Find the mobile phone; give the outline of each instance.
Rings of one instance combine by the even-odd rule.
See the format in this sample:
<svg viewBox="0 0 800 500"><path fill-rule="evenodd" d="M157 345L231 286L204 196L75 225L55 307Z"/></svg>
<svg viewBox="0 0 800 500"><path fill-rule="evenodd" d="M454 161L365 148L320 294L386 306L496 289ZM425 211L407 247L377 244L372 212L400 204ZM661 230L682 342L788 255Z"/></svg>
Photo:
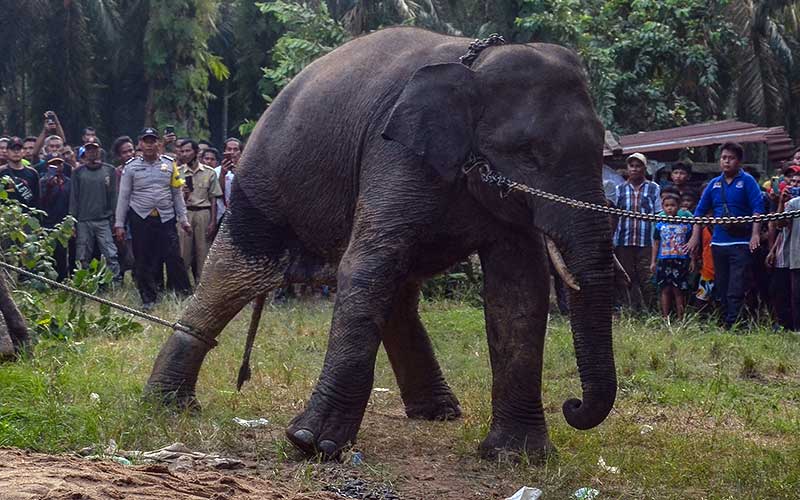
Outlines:
<svg viewBox="0 0 800 500"><path fill-rule="evenodd" d="M185 177L185 181L187 188L190 192L193 192L194 188L193 183L193 176L190 175Z"/></svg>
<svg viewBox="0 0 800 500"><path fill-rule="evenodd" d="M49 119L54 119L55 117L55 113L51 111L49 111L45 113L45 117Z"/></svg>
<svg viewBox="0 0 800 500"><path fill-rule="evenodd" d="M166 135L173 134L175 133L175 129L174 126L169 125L164 127L164 134Z"/></svg>

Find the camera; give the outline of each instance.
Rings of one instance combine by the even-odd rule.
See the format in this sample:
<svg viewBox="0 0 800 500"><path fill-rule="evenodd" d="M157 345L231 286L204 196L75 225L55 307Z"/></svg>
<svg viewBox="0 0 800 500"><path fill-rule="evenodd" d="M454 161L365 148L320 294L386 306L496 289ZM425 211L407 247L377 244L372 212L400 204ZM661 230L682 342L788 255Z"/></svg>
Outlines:
<svg viewBox="0 0 800 500"><path fill-rule="evenodd" d="M190 192L193 192L194 188L193 181L193 176L189 175L184 178L187 188Z"/></svg>
<svg viewBox="0 0 800 500"><path fill-rule="evenodd" d="M175 128L176 127L169 125L164 128L164 133L165 135L174 134L175 132Z"/></svg>

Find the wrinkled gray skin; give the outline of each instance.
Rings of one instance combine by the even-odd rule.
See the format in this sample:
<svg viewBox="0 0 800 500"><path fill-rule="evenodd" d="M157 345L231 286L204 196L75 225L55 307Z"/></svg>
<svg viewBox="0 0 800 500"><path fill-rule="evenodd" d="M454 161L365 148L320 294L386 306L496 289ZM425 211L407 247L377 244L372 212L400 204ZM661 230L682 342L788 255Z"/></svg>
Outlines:
<svg viewBox="0 0 800 500"><path fill-rule="evenodd" d="M288 425L287 438L305 453L333 457L355 439L371 392L376 351L383 342L397 379L409 418L448 419L460 416L460 405L445 381L418 313L420 283L478 250L483 268L486 325L493 375L491 429L480 448L484 458L521 451L540 457L552 451L541 402L542 357L548 311L548 268L543 235L553 238L581 289L570 294L572 328L584 399L567 401L562 409L568 423L587 430L603 422L614 404L616 389L611 330L613 272L609 222L604 215L576 211L518 193L501 200L497 189L481 183L477 170L464 175L461 168L471 150L487 158L498 172L529 185L588 202L603 203L601 176L603 130L593 109L579 59L566 48L541 44L513 45L487 48L469 69L457 62L471 41L411 28L390 28L352 41L310 65L287 86L262 116L244 152L234 184L230 212L210 252L201 282L179 321L212 338L256 295L280 285L289 274L310 273L323 263L338 264L338 287L324 368L305 410ZM208 347L187 334L175 331L161 350L146 390L181 405L195 405L195 383Z"/></svg>

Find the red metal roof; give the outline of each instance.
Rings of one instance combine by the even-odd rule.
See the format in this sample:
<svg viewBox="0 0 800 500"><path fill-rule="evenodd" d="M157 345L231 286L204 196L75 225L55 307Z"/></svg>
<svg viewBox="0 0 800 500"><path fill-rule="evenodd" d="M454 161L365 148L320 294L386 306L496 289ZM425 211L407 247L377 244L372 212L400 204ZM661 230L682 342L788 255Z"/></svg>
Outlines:
<svg viewBox="0 0 800 500"><path fill-rule="evenodd" d="M732 120L726 120L661 130L634 134L619 137L619 144L622 148L622 154L630 154L636 152L647 152L671 150L720 144L730 141L739 143L760 142L766 143L768 147L768 155L770 162L788 159L793 148L793 142L783 127L762 127L749 123ZM613 156L613 145L606 144L604 151L604 156Z"/></svg>

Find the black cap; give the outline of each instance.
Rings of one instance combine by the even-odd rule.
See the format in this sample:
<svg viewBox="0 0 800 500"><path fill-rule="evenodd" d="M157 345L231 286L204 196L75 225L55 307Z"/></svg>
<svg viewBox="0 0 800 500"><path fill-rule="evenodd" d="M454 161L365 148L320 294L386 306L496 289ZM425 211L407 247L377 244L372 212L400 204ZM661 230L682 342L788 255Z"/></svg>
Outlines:
<svg viewBox="0 0 800 500"><path fill-rule="evenodd" d="M58 163L62 163L65 161L58 155L47 155L45 158L46 164L50 165Z"/></svg>
<svg viewBox="0 0 800 500"><path fill-rule="evenodd" d="M151 136L159 139L159 135L156 129L149 127L145 127L147 128L142 129L139 135L139 139L142 139L146 137Z"/></svg>
<svg viewBox="0 0 800 500"><path fill-rule="evenodd" d="M18 147L18 148L22 149L24 146L23 140L20 138L16 136L9 138L7 146L7 149L14 149Z"/></svg>

